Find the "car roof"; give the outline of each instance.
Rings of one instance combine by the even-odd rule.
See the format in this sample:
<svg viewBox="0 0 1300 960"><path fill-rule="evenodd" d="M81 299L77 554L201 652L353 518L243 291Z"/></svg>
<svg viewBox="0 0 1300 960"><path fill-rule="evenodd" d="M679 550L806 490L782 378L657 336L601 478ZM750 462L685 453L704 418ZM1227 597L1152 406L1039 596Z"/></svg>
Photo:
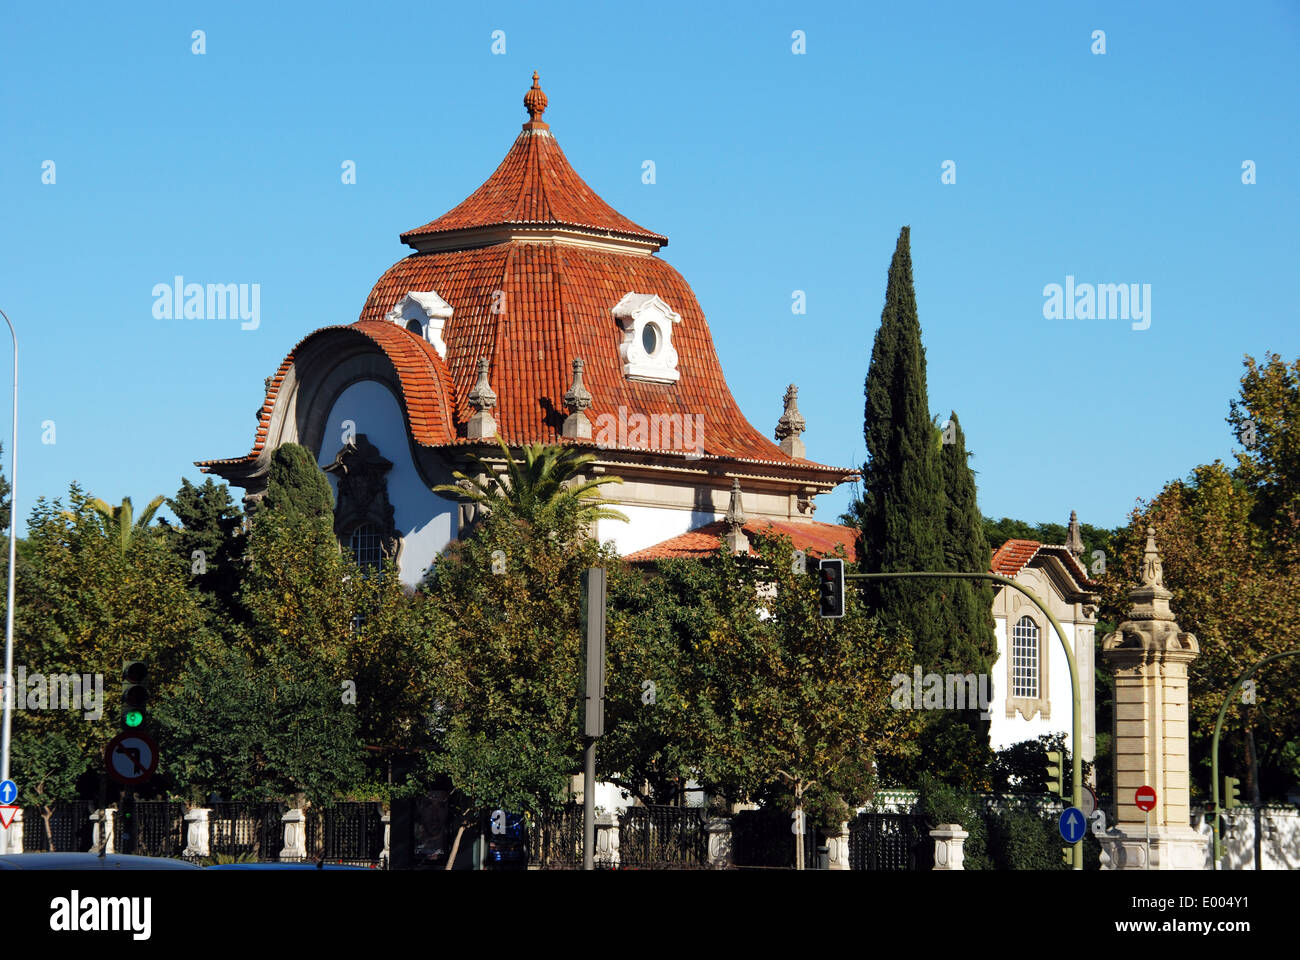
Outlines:
<svg viewBox="0 0 1300 960"><path fill-rule="evenodd" d="M335 870L371 870L376 868L372 867L350 864L326 863L318 866L315 862L246 862L240 863L213 864L204 869L209 870Z"/></svg>
<svg viewBox="0 0 1300 960"><path fill-rule="evenodd" d="M116 854L107 854L103 857L91 852L46 852L4 855L0 857L0 870L161 870L200 869L197 864L178 859Z"/></svg>

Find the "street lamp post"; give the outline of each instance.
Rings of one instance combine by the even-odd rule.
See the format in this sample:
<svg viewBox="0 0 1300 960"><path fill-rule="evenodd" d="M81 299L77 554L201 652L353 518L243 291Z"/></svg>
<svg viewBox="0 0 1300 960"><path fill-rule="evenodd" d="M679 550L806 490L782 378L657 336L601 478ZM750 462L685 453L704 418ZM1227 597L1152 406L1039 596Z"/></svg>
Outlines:
<svg viewBox="0 0 1300 960"><path fill-rule="evenodd" d="M7 315L0 309L0 315L9 327L13 343L13 414L11 438L10 503L10 513L6 618L6 632L3 683L3 719L0 723L0 781L9 779L10 769L11 720L14 703L13 655L16 533L17 502L16 497L16 451L18 380L18 350L15 330Z"/></svg>

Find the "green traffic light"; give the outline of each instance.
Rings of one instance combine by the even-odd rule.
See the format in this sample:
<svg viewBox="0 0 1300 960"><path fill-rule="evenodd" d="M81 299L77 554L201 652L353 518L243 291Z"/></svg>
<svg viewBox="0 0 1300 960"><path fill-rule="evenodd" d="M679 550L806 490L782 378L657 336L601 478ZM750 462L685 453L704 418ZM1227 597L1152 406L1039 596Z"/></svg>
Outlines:
<svg viewBox="0 0 1300 960"><path fill-rule="evenodd" d="M132 728L139 727L142 723L144 718L142 711L127 711L124 715L124 723L127 727Z"/></svg>

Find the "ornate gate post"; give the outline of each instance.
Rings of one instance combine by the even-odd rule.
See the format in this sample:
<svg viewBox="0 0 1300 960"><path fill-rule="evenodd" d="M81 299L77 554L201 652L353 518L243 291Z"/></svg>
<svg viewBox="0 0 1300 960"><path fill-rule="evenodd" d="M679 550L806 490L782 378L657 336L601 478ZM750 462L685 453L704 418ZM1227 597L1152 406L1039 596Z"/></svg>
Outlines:
<svg viewBox="0 0 1300 960"><path fill-rule="evenodd" d="M1205 869L1205 840L1190 826L1188 715L1188 665L1200 654L1196 636L1180 629L1168 605L1172 594L1163 584L1163 571L1152 528L1148 527L1140 584L1128 593L1131 603L1128 619L1103 640L1103 658L1115 674L1115 737L1117 829L1100 837L1104 869ZM1150 863L1146 851L1146 815L1134 805L1135 790L1144 784L1154 788L1158 803L1150 813Z"/></svg>

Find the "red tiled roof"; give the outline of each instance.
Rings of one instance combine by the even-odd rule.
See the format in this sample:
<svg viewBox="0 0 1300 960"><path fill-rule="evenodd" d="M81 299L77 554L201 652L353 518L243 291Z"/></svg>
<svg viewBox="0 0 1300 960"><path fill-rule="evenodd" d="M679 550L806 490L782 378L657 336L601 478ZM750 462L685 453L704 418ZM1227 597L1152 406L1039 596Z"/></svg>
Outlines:
<svg viewBox="0 0 1300 960"><path fill-rule="evenodd" d="M329 335L363 336L378 346L390 361L398 378L402 394L401 399L414 439L423 444L433 446L454 442L456 435L454 416L454 385L446 365L433 347L423 339L390 322L378 321L363 321L347 326L339 325L318 329L298 343L281 365L270 386L260 416L254 444L250 453L242 458L200 461L195 464L208 473L213 466L256 460L265 446L272 410L285 376L293 364L295 355L311 340Z"/></svg>
<svg viewBox="0 0 1300 960"><path fill-rule="evenodd" d="M747 536L788 536L793 546L815 556L828 556L834 554L838 546L843 546L846 558L851 562L856 561L856 541L858 532L855 528L812 521L773 521L761 519L746 520L743 528ZM677 558L698 559L715 554L720 549L720 538L726 533L727 522L719 519L626 556L626 560L634 563Z"/></svg>
<svg viewBox="0 0 1300 960"><path fill-rule="evenodd" d="M576 227L651 241L659 246L667 245L667 238L640 226L611 208L574 171L546 124L539 119L547 104L534 76L534 86L524 98L532 119L525 124L509 152L493 174L463 202L437 219L400 235L404 243L434 234L499 225Z"/></svg>
<svg viewBox="0 0 1300 960"><path fill-rule="evenodd" d="M479 357L490 360L490 382L499 399L493 411L500 436L509 443L558 442L567 412L562 399L572 380L572 360L579 356L586 361L583 380L594 399L586 414L599 434L597 417L626 415L701 416L704 454L801 467L848 476L848 471L789 457L747 421L730 393L703 313L689 285L673 267L658 258L551 241L501 243L469 250L414 254L392 266L375 284L361 313L362 322L379 321L407 292L434 290L455 309L442 334L447 346L447 365L456 387L457 422L464 423L474 412L466 399L476 380ZM619 349L623 333L611 310L627 292L655 292L683 319L671 331L681 379L671 384L629 380L623 372Z"/></svg>
<svg viewBox="0 0 1300 960"><path fill-rule="evenodd" d="M592 446L602 438L601 425L640 415L681 426L686 417L702 425L702 442L674 452L806 471L820 482L838 483L854 475L854 471L786 456L772 440L749 424L730 393L703 313L689 285L671 265L644 251L562 241L556 238L502 239L499 235L489 242L468 237L445 248L414 253L390 267L372 288L357 323L350 328L380 342L400 375L413 438L430 446L481 442L466 440L464 426L475 411L468 403L480 357L489 359L489 381L499 400L492 411L501 438L511 445L560 442L574 358L585 359L584 382L594 399L586 412L593 425L593 441L567 441ZM540 118L546 98L536 84L524 100L533 117L495 174L473 196L445 216L402 237L512 223L575 225L664 241L613 211L574 173ZM619 349L624 334L611 309L629 292L656 294L682 318L670 326L680 377L674 384L631 380L624 374ZM435 291L454 309L441 334L447 348L445 364L424 340L383 318L410 291ZM266 440L271 408L294 354L289 354L267 397L252 454L229 461L204 461L201 466L255 460ZM672 449L673 442L638 446L630 435L627 443L601 444L616 449ZM679 428L673 441L684 448Z"/></svg>
<svg viewBox="0 0 1300 960"><path fill-rule="evenodd" d="M990 566L991 572L1014 578L1037 553L1041 545L1038 541L1012 539L1007 541L993 553Z"/></svg>
<svg viewBox="0 0 1300 960"><path fill-rule="evenodd" d="M1078 582L1084 586L1096 586L1097 582L1090 579L1086 571L1074 555L1064 545L1046 545L1036 541L1015 539L1007 541L993 553L990 566L991 572L1013 578L1018 575L1031 560L1041 552L1048 552L1060 558Z"/></svg>

